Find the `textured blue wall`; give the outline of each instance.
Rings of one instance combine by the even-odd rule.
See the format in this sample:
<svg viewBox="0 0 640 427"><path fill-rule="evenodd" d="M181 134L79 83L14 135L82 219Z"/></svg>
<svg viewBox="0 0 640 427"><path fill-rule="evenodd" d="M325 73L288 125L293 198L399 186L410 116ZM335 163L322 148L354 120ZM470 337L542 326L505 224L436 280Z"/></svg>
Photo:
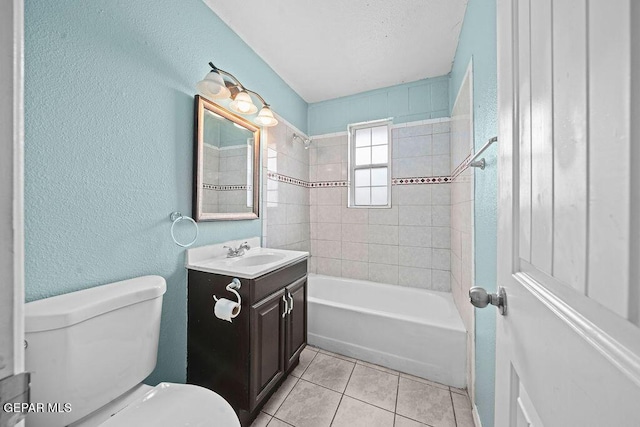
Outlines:
<svg viewBox="0 0 640 427"><path fill-rule="evenodd" d="M191 214L193 107L194 84L206 74L209 60L235 74L248 87L260 92L286 119L304 131L307 124L307 104L200 0L164 1L139 0L85 1L63 0L25 2L25 182L26 300L33 300L139 275L157 274L167 278L168 289L164 299L158 366L148 382L168 381L183 382L186 377L186 276L183 250L171 242L169 213L176 210ZM261 221L201 223L198 245L261 235ZM180 230L183 239L189 239L191 230L186 226Z"/></svg>
<svg viewBox="0 0 640 427"><path fill-rule="evenodd" d="M371 120L393 117L395 123L402 123L432 118L448 117L450 113L449 98L449 79L447 75L365 92L345 97L310 104L308 111L308 125L309 135L317 135L342 131L346 131L348 124Z"/></svg>
<svg viewBox="0 0 640 427"><path fill-rule="evenodd" d="M474 142L476 151L490 138L497 135L497 97L496 4L495 0L470 0L468 3L457 50L451 74L450 97L452 105L463 79L469 62L473 57L474 123ZM484 154L488 166L483 172L475 168L475 282L491 292L495 292L497 277L496 269L497 259L497 144L493 144ZM483 426L494 426L495 346L496 310L488 308L483 310L476 310L476 403Z"/></svg>

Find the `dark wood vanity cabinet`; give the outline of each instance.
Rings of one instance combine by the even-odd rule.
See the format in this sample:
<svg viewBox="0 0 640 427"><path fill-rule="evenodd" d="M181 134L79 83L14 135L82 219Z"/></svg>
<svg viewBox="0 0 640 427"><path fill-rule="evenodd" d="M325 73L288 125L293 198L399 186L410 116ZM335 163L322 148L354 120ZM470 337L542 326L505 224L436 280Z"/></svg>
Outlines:
<svg viewBox="0 0 640 427"><path fill-rule="evenodd" d="M260 409L288 374L298 364L300 353L306 344L307 326L307 261L303 260L254 279L240 279L241 285L239 292L242 299L240 314L230 322L219 319L213 314L214 296L233 299L233 295L224 289L234 277L192 270L188 271L188 311L187 382L207 387L224 397L235 409L243 426L248 426L258 414Z"/></svg>

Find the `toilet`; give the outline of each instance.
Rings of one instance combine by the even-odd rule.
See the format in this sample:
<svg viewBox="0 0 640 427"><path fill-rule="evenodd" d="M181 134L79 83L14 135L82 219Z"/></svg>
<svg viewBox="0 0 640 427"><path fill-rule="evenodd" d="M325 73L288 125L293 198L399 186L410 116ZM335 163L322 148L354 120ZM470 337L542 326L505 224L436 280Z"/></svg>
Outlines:
<svg viewBox="0 0 640 427"><path fill-rule="evenodd" d="M160 276L144 276L27 303L25 309L26 370L31 373L31 402L45 404L36 411L27 414L26 427L88 427L97 426L114 427L153 426L157 427L202 426L239 427L240 423L233 409L221 396L210 390L195 385L162 383L154 387L141 383L153 370L156 364L163 295L166 290L166 281Z"/></svg>

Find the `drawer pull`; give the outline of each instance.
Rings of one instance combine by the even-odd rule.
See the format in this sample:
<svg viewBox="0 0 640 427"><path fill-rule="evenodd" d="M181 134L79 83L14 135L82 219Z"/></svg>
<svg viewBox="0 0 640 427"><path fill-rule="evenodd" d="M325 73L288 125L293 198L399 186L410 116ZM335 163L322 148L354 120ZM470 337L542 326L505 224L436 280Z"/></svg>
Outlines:
<svg viewBox="0 0 640 427"><path fill-rule="evenodd" d="M286 298L283 294L282 298L284 302L285 306L284 307L284 312L282 314L282 318L283 318L287 315L288 311L288 303Z"/></svg>

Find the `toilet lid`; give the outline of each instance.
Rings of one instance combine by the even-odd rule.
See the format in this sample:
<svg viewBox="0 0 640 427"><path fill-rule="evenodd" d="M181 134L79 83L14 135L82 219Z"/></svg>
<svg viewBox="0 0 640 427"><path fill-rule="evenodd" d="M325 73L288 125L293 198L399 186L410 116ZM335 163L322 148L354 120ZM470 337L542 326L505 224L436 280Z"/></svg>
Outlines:
<svg viewBox="0 0 640 427"><path fill-rule="evenodd" d="M146 426L163 427L213 427L240 427L239 421L233 409L225 399L212 391L205 388L193 385L166 383L160 383L141 398L114 415L101 425L105 427L142 427Z"/></svg>

